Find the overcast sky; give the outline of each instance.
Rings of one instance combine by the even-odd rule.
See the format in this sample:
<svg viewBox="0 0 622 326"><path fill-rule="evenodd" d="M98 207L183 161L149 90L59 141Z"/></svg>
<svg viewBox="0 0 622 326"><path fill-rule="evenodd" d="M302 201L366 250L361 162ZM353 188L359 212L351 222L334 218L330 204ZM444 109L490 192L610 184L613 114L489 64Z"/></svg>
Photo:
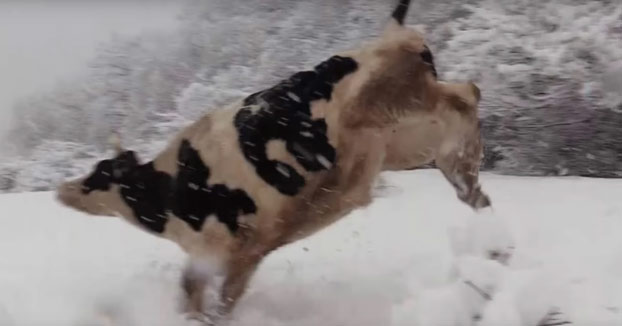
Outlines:
<svg viewBox="0 0 622 326"><path fill-rule="evenodd" d="M35 92L48 90L60 80L66 80L84 71L89 60L93 57L96 46L101 42L109 40L114 33L122 35L134 35L146 30L174 28L181 0L173 0L122 0L1 0L0 5L0 137L6 129L12 105L19 98Z"/></svg>

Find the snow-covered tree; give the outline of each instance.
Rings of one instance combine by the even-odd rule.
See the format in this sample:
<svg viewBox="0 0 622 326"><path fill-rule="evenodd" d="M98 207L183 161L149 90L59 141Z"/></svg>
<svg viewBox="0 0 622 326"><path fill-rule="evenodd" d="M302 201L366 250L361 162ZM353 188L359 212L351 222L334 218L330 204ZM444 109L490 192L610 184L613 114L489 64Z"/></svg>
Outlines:
<svg viewBox="0 0 622 326"><path fill-rule="evenodd" d="M355 0L332 1L250 0L190 0L179 15L180 27L172 31L146 34L133 38L120 38L102 45L82 79L61 85L47 93L25 99L16 106L16 121L3 147L12 147L12 155L3 157L0 163L0 190L47 190L61 179L87 170L92 162L108 154L106 141L113 130L121 133L125 145L147 156L154 155L177 128L230 101L271 85L295 71L307 69L336 52L346 49L380 32L395 1ZM425 25L428 42L434 54L440 78L446 80L475 80L483 92L481 108L486 146L485 168L502 173L525 175L563 174L616 177L622 176L622 26L622 4L618 1L506 0L414 1L408 23Z"/></svg>

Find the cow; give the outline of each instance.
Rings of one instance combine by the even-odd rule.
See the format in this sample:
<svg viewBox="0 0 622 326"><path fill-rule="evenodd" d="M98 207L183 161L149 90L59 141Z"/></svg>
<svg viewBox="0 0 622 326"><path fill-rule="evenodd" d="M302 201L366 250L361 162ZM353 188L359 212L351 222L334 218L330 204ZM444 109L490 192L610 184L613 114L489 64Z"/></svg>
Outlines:
<svg viewBox="0 0 622 326"><path fill-rule="evenodd" d="M165 148L151 161L143 162L135 152L118 146L114 157L100 161L88 175L61 184L56 191L58 200L66 206L92 215L120 216L146 231L177 243L190 257L180 280L185 296L185 313L194 316L209 316L204 320L213 322L229 315L264 257L276 249L313 234L357 209L369 204L372 199L371 190L381 171L402 169L434 160L456 191L460 199L477 211L491 203L477 181L482 151L477 113L480 91L473 83L448 83L438 81L431 53L421 33L403 25L410 1L401 0L380 36L357 48L332 56L312 69L299 72L273 86L254 93L219 110L208 113L176 134ZM218 275L225 276L220 288L220 302L213 311L204 311L203 289Z"/></svg>

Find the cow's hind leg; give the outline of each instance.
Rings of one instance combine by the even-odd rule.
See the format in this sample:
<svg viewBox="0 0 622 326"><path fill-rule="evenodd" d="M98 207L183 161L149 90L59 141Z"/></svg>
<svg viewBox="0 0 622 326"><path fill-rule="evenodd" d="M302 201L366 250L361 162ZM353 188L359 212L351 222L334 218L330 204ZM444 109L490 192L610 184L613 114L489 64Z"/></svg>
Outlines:
<svg viewBox="0 0 622 326"><path fill-rule="evenodd" d="M184 296L183 309L188 318L198 320L207 323L209 320L205 305L205 299L204 299L206 287L212 283L218 272L213 263L206 260L194 258L190 258L187 263L181 278L181 286Z"/></svg>
<svg viewBox="0 0 622 326"><path fill-rule="evenodd" d="M210 316L213 320L218 321L229 318L238 301L242 296L247 288L249 282L257 269L258 266L264 257L269 251L261 251L255 250L249 251L245 250L241 250L232 256L227 265L227 269L225 278L220 290L220 304L216 316Z"/></svg>

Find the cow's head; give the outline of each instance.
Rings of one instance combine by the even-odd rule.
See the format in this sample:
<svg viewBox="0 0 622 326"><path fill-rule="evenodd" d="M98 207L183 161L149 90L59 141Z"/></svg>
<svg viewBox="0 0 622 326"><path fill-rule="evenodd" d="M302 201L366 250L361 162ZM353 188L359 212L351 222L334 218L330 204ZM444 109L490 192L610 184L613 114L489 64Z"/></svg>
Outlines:
<svg viewBox="0 0 622 326"><path fill-rule="evenodd" d="M339 107L341 119L346 127L373 127L394 125L403 118L411 115L434 110L439 106L450 107L465 111L472 110L464 105L476 106L479 99L478 89L470 83L450 84L442 84L438 82L433 55L421 32L403 24L410 1L401 0L389 20L380 36L358 48L345 52L339 55L355 59L357 66L356 72L351 74L338 85L335 98L339 100Z"/></svg>
<svg viewBox="0 0 622 326"><path fill-rule="evenodd" d="M65 205L88 214L106 216L114 216L124 214L120 210L128 207L123 202L120 189L124 186L123 180L136 173L140 165L137 155L132 151L122 149L117 139L115 142L115 155L113 158L102 160L95 164L94 168L87 176L75 179L64 183L59 186L56 193L58 200Z"/></svg>
<svg viewBox="0 0 622 326"><path fill-rule="evenodd" d="M403 24L410 1L401 0L381 35L367 45L344 54L353 58L357 62L358 70L345 80L341 89L344 95L334 97L344 99L339 104L341 125L346 128L360 128L377 127L402 132L391 140L397 153L387 153L387 157L395 160L394 164L387 164L388 168L397 169L414 167L406 165L413 162L424 163L434 160L455 188L460 199L475 209L491 205L488 197L482 192L478 183L478 173L482 155L478 114L478 107L481 95L477 86L471 82L456 83L442 82L437 79L433 56L422 34L418 31ZM438 123L438 128L430 127L420 121L428 119L430 123ZM429 149L430 153L424 153L420 157L412 153ZM422 137L428 143L422 144Z"/></svg>

